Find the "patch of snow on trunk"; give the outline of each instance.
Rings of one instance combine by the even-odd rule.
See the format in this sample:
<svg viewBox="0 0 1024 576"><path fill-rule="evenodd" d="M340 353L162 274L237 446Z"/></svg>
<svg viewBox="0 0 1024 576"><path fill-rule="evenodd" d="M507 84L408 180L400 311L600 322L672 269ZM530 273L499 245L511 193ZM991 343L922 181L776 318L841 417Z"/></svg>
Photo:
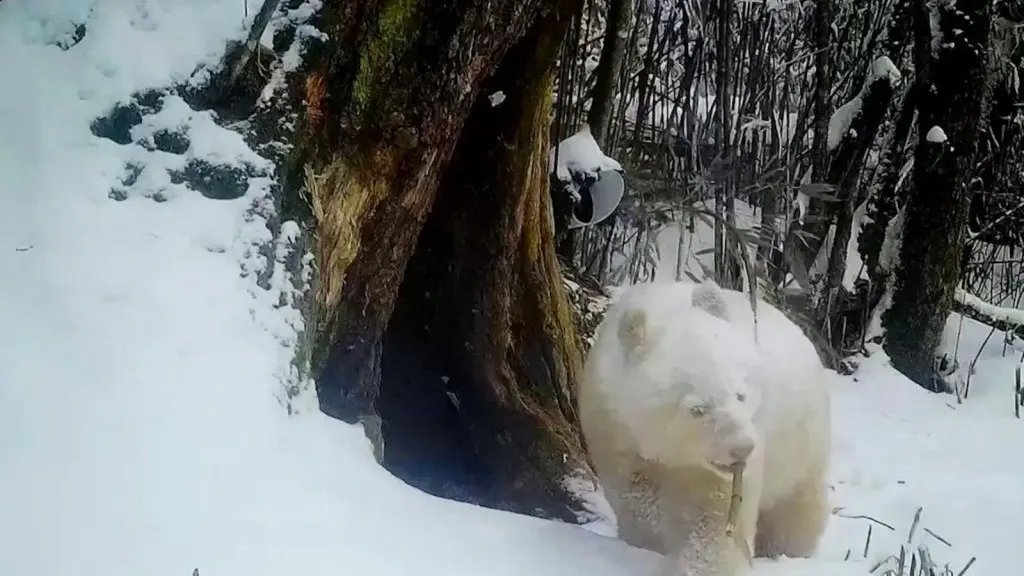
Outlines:
<svg viewBox="0 0 1024 576"><path fill-rule="evenodd" d="M873 61L863 87L858 95L835 111L830 118L827 139L827 147L829 151L835 150L850 131L853 122L861 113L864 103L864 99L873 84L878 81L884 80L894 85L900 81L902 76L891 60L886 56L882 56Z"/></svg>
<svg viewBox="0 0 1024 576"><path fill-rule="evenodd" d="M936 125L930 128L926 135L926 140L931 143L937 143L935 144L944 143L947 141L947 136L944 130L940 127Z"/></svg>

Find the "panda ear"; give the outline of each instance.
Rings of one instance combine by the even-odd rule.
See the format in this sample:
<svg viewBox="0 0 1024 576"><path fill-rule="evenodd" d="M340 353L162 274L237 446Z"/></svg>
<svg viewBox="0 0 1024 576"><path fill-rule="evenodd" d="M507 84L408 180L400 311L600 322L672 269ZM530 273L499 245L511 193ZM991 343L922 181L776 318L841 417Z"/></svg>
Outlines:
<svg viewBox="0 0 1024 576"><path fill-rule="evenodd" d="M717 284L710 280L705 280L695 286L691 298L693 306L706 312L722 320L729 321L729 314L722 290Z"/></svg>
<svg viewBox="0 0 1024 576"><path fill-rule="evenodd" d="M645 310L641 308L633 308L623 313L618 325L617 334L627 357L632 358L648 344L648 325L647 314Z"/></svg>

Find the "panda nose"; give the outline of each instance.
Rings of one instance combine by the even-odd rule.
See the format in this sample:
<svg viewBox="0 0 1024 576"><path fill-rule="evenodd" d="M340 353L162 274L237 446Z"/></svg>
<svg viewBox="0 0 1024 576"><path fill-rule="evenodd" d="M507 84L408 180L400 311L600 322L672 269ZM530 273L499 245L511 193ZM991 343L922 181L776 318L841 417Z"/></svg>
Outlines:
<svg viewBox="0 0 1024 576"><path fill-rule="evenodd" d="M751 442L744 441L738 443L730 449L729 454L734 463L746 462L750 456L754 449L754 444Z"/></svg>

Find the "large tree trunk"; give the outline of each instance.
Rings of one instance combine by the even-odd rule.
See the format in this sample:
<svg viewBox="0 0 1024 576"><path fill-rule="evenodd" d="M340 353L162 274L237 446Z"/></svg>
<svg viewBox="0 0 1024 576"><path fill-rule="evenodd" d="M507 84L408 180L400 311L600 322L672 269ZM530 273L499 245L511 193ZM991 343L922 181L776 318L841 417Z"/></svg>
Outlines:
<svg viewBox="0 0 1024 576"><path fill-rule="evenodd" d="M436 494L532 514L576 520L579 506L563 482L568 474L589 474L575 416L573 387L582 360L554 251L546 183L551 70L558 46L578 0L464 0L448 2L417 0L367 0L329 4L325 9L330 40L307 79L305 130L300 144L317 225L319 271L313 364L322 411L349 422L363 421L384 465L408 482ZM501 89L506 99L493 107L487 96Z"/></svg>
<svg viewBox="0 0 1024 576"><path fill-rule="evenodd" d="M588 123L595 141L602 147L606 147L605 139L609 126L617 90L617 82L621 74L622 63L630 30L633 0L609 0L607 12L605 33L599 62L595 72L596 77L591 105L588 114Z"/></svg>
<svg viewBox="0 0 1024 576"><path fill-rule="evenodd" d="M833 56L830 52L830 37L832 14L832 0L819 0L815 5L814 23L815 69L814 114L814 127L812 157L812 180L817 182L824 180L829 164L829 152L827 148L827 136L829 127L831 96L831 71L830 60Z"/></svg>
<svg viewBox="0 0 1024 576"><path fill-rule="evenodd" d="M978 127L983 117L989 90L987 64L992 4L986 0L961 0L953 5L941 4L933 8L918 0L915 47L918 62L927 64L932 46L937 45L937 60L931 65L919 66L919 100L918 143L915 155L914 179L908 202L892 303L884 318L887 335L885 347L895 368L930 391L944 391L945 386L935 371L935 355L960 276L969 201L967 182L980 131ZM931 38L928 10L937 10L941 38ZM934 127L941 128L947 137L946 142L936 142Z"/></svg>

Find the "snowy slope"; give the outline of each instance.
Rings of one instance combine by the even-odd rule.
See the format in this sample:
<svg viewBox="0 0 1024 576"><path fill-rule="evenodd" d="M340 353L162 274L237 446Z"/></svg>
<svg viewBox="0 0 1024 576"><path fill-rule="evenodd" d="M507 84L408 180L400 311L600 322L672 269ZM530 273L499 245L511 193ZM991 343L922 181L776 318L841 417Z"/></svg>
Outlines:
<svg viewBox="0 0 1024 576"><path fill-rule="evenodd" d="M844 547L862 551L868 524L874 524L872 550L891 552L906 541L917 508L923 509L914 540L925 542L941 565L949 562L957 574L975 555L977 559L967 574L996 576L1020 573L1019 536L1024 530L1024 458L1020 457L1024 434L1024 420L1015 419L1013 407L1014 372L1024 348L1020 343L1008 348L1004 358L1002 336L997 333L985 344L990 329L964 318L957 354L962 366L968 366L977 357L976 373L970 378L970 396L959 405L954 395L935 396L911 384L887 366L881 352L867 361L855 376L841 382L834 403L841 437L836 443L835 500L844 515L865 515L890 524L895 532L869 521L833 520L827 544L835 552ZM947 321L944 347L953 352L961 319L955 314Z"/></svg>
<svg viewBox="0 0 1024 576"><path fill-rule="evenodd" d="M256 287L255 277L267 267L255 248L269 239L263 221L251 213L266 195L268 179L253 178L244 198L212 201L168 179L179 159L93 136L90 122L136 91L185 80L199 63L216 63L226 39L243 34L243 4L235 0L104 2L5 0L0 7L0 185L0 323L8 337L0 351L0 574L13 576L188 575L197 567L206 575L408 574L423 571L451 574L592 573L622 574L646 555L577 528L450 503L418 494L377 466L361 431L310 412L290 419L277 400L298 326L293 308L275 308L279 294ZM153 122L187 125L192 141L188 155L259 162L239 138L170 96ZM125 163L147 166L122 202L110 198L111 190L123 187ZM86 37L67 52L49 42L74 28L74 22L87 22Z"/></svg>
<svg viewBox="0 0 1024 576"><path fill-rule="evenodd" d="M655 556L581 528L448 502L421 494L378 468L360 430L319 415L307 394L297 400L305 409L290 417L279 402L300 323L281 277L280 263L260 256L267 233L269 169L237 136L170 96L148 121L187 128L191 146L181 157L96 137L90 123L136 91L185 81L199 65L217 62L227 39L245 34L242 0L1 0L0 8L0 317L6 340L0 350L0 574L15 576L186 576L198 567L202 576L429 575L636 575L653 569ZM1001 576L1014 569L1010 538L1021 531L1023 465L1011 456L1024 440L1024 424L1013 419L1009 404L1011 361L1000 358L998 344L988 344L966 404L950 410L946 398L929 397L882 366L868 365L857 381L836 378L837 441L836 504L852 515L872 515L901 531L876 530L870 554L893 551L918 505L925 508L923 524L954 543L954 549L931 546L961 567L971 554L979 557L970 574ZM835 576L866 573L869 561L843 562L847 549L860 550L868 520L834 518L819 560L759 562L756 574ZM240 198L213 200L174 181L169 175L190 157L257 167ZM985 333L971 324L959 352L969 360ZM84 21L86 36L67 51L53 44L69 42ZM145 167L132 186L125 181L128 162ZM141 138L161 127L142 123L133 135ZM249 0L250 19L259 2Z"/></svg>

